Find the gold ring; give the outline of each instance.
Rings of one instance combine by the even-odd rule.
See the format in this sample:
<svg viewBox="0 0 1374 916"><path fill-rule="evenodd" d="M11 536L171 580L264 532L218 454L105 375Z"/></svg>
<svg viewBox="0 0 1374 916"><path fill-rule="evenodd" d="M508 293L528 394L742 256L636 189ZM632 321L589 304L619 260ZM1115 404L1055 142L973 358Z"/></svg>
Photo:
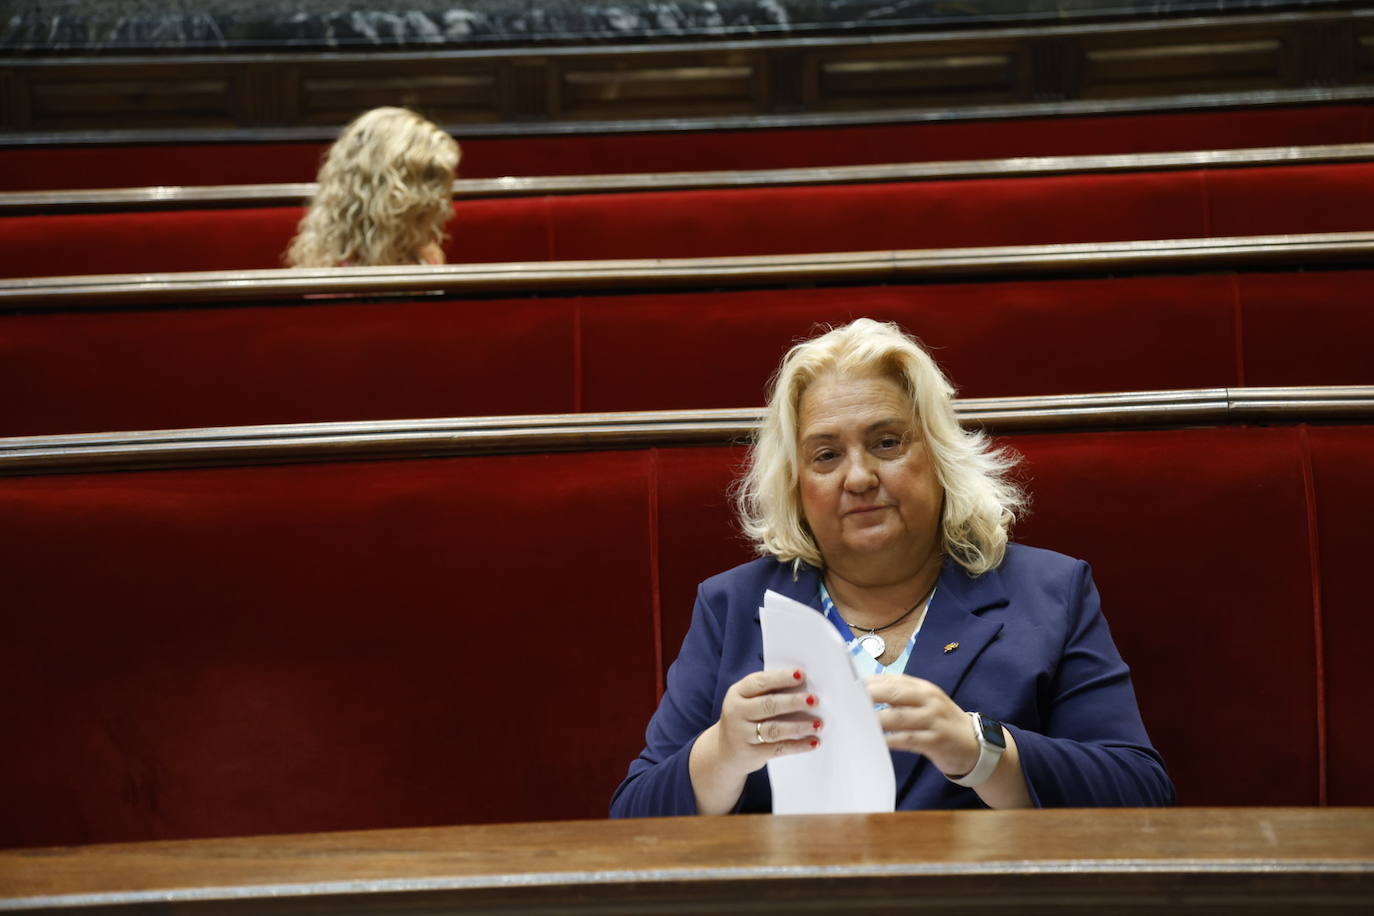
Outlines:
<svg viewBox="0 0 1374 916"><path fill-rule="evenodd" d="M760 721L755 723L757 743L761 744L766 742L761 733L761 725Z"/></svg>

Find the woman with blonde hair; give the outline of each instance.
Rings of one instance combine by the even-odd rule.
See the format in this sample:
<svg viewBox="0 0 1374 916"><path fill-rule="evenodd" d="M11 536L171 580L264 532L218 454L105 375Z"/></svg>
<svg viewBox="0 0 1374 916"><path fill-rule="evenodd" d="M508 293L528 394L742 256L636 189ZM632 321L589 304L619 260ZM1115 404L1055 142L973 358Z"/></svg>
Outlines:
<svg viewBox="0 0 1374 916"><path fill-rule="evenodd" d="M894 325L860 319L791 348L773 381L766 412L736 496L740 523L762 557L702 582L689 629L641 751L612 800L613 817L770 811L773 798L763 766L772 756L812 752L825 741L826 698L810 691L804 670L763 670L759 608L768 589L808 605L838 630L875 704L895 768L897 809L980 807L1159 805L1173 802L1173 787L1141 723L1128 670L1111 640L1087 563L1007 541L1024 496L1008 475L1016 459L960 425L953 408L954 389L922 346Z"/></svg>
<svg viewBox="0 0 1374 916"><path fill-rule="evenodd" d="M452 186L461 152L456 141L434 124L406 108L382 107L366 112L347 126L328 152L319 173L317 190L284 257L287 264L294 267L443 264L444 226L452 215Z"/></svg>

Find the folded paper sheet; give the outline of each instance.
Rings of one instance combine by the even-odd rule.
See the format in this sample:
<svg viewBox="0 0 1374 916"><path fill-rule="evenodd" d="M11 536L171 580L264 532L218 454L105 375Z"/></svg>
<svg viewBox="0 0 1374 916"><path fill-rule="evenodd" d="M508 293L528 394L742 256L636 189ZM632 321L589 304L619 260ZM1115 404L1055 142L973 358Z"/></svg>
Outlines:
<svg viewBox="0 0 1374 916"><path fill-rule="evenodd" d="M853 668L848 651L832 624L816 610L769 590L760 609L765 668L801 668L807 675L806 689L820 698L816 714L825 721L820 745L815 751L772 759L768 764L775 814L891 812L895 805L895 778L890 755L871 700Z"/></svg>

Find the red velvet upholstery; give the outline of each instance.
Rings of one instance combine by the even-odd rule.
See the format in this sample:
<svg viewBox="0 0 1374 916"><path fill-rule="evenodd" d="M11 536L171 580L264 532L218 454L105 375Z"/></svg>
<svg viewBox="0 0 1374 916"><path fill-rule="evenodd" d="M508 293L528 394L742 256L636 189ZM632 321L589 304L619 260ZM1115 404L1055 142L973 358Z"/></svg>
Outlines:
<svg viewBox="0 0 1374 916"><path fill-rule="evenodd" d="M458 202L448 260L466 262L749 255L1201 237L1205 236L1369 230L1374 209L1374 163L1202 172L1166 172L755 189L610 194ZM235 210L24 216L0 219L0 277L277 267L300 213L295 207Z"/></svg>
<svg viewBox="0 0 1374 916"><path fill-rule="evenodd" d="M1366 343L1374 333L1374 311L1367 300L1374 272L1336 271L948 284L583 297L360 302L353 298L299 305L77 313L0 314L0 389L22 394L0 403L0 436L197 426L589 411L753 407L763 402L768 372L792 340L861 315L897 321L935 349L965 398L1250 385L1358 385L1371 379Z"/></svg>
<svg viewBox="0 0 1374 916"><path fill-rule="evenodd" d="M799 167L1055 155L1098 154L1346 143L1374 140L1367 104L1088 117L942 122L826 128L767 129L703 132L489 138L465 138L458 128L464 154L460 169L466 178L484 177ZM17 148L0 150L0 191L170 185L301 182L314 180L325 143L227 143L174 145Z"/></svg>
<svg viewBox="0 0 1374 916"><path fill-rule="evenodd" d="M0 190L8 191L277 183L314 181L328 143L310 142L306 143L252 143L19 147L0 150Z"/></svg>
<svg viewBox="0 0 1374 916"><path fill-rule="evenodd" d="M1374 183L1374 163L1355 168L1363 176L1313 165L1279 169L1221 169L1205 172L1210 220L1207 234L1219 236L1297 232L1338 232L1353 229L1350 208L1368 206L1370 185ZM1263 191L1257 194L1256 182L1263 182ZM1370 228L1374 223L1366 221L1359 228Z"/></svg>
<svg viewBox="0 0 1374 916"><path fill-rule="evenodd" d="M1374 518L1374 488L1370 484L1370 471L1374 464L1374 436L1368 428L1311 428L1310 449L1315 489L1315 528L1318 544L1316 556L1320 570L1321 629L1325 679L1325 735L1328 760L1327 801L1334 805L1374 805L1374 786L1370 779L1370 760L1374 758L1374 746L1367 725L1374 702L1374 679L1370 675L1368 652L1374 645L1374 623L1369 590L1370 520ZM1266 696L1286 688L1280 682Z"/></svg>
<svg viewBox="0 0 1374 916"><path fill-rule="evenodd" d="M296 207L23 216L0 218L0 277L240 269L269 269L283 266L283 256L304 210ZM547 259L550 255L547 200L536 198L463 201L449 225L448 259L454 263Z"/></svg>
<svg viewBox="0 0 1374 916"><path fill-rule="evenodd" d="M0 550L7 559L5 640L0 641L0 743L23 751L0 756L0 846L365 827L600 816L654 706L660 672L682 639L697 580L748 556L733 533L724 491L737 449L681 449L0 479ZM1365 483L1374 434L1369 427L1312 429L1313 475L1306 476L1301 426L1029 435L1006 440L1024 453L1035 506L1018 539L1083 556L1092 562L1115 637L1133 671L1145 719L1187 804L1316 804L1320 795L1319 721L1328 719L1328 801L1368 805L1369 734L1360 726L1374 694L1362 665L1370 627L1355 586L1371 504ZM1325 658L1318 665L1312 558L1320 557Z"/></svg>
<svg viewBox="0 0 1374 916"><path fill-rule="evenodd" d="M313 421L568 412L576 410L577 364L575 312L558 299L524 299L495 303L432 300L374 303L339 300L292 306L152 311L0 315L0 387L23 394L0 403L0 435Z"/></svg>
<svg viewBox="0 0 1374 916"><path fill-rule="evenodd" d="M1292 429L1226 429L1008 438L1028 459L1027 473L1036 503L1017 538L1090 560L1116 641L1133 672L1144 718L1177 784L1180 804L1314 804L1318 802L1317 691L1304 481L1297 432Z"/></svg>
<svg viewBox="0 0 1374 916"><path fill-rule="evenodd" d="M600 817L654 707L656 671L648 541L648 452L621 452L0 480L0 552L6 559L5 636L0 645L0 798L0 846L451 823Z"/></svg>
<svg viewBox="0 0 1374 916"><path fill-rule="evenodd" d="M964 396L977 397L1226 386L1237 384L1231 276L1150 277L751 291L585 299L580 310L584 375L582 408L587 411L750 406L763 404L769 367L776 366L791 342L811 335L820 324L838 325L861 316L898 322L932 347ZM1306 367L1312 371L1323 362L1311 359ZM1289 302L1290 315L1301 307Z"/></svg>
<svg viewBox="0 0 1374 916"><path fill-rule="evenodd" d="M282 266L282 255L303 212L296 208L249 209L226 211L200 210L158 212L16 216L0 219L0 277L46 276L228 269L269 268Z"/></svg>
<svg viewBox="0 0 1374 916"><path fill-rule="evenodd" d="M551 198L555 259L589 259L603 257L685 257L958 247L1205 236L1204 190L1197 173L1141 173L1125 175L976 180L747 190L647 193L624 197L611 207L604 197L587 196Z"/></svg>
<svg viewBox="0 0 1374 916"><path fill-rule="evenodd" d="M1374 270L1345 273L1261 274L1237 276L1236 283L1242 310L1245 384L1257 386L1303 385L1311 367L1322 365L1322 384L1370 384L1374 377L1374 354L1370 351L1374 335Z"/></svg>
<svg viewBox="0 0 1374 916"><path fill-rule="evenodd" d="M753 406L763 403L767 375L790 341L861 315L898 321L934 348L966 397L1184 388L1368 383L1374 271L1207 275L494 300L316 301L304 305L0 315L0 390L20 394L0 401L0 436L195 426L468 415Z"/></svg>
<svg viewBox="0 0 1374 916"><path fill-rule="evenodd" d="M663 659L666 667L676 656L688 628L698 583L707 577L751 559L756 554L738 528L728 490L733 480L741 472L746 451L743 447L662 450L659 457L657 499L660 602L661 606Z"/></svg>

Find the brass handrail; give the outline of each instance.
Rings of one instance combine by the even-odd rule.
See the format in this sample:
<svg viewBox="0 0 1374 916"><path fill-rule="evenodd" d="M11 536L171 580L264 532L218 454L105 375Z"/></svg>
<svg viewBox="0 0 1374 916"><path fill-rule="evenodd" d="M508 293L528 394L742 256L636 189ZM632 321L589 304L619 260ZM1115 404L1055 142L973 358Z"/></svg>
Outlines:
<svg viewBox="0 0 1374 916"><path fill-rule="evenodd" d="M445 418L284 424L0 438L0 476L247 464L344 461L375 459L740 444L748 440L759 424L762 408ZM1374 419L1374 385L1270 388L1218 388L1047 396L962 399L954 404L962 423L998 434L1217 425L1257 422L1294 424L1312 422L1366 423Z"/></svg>
<svg viewBox="0 0 1374 916"><path fill-rule="evenodd" d="M740 288L810 284L833 285L1100 273L1258 268L1285 269L1319 266L1366 266L1374 262L1374 231L958 248L720 257L487 263L432 266L274 269L46 277L0 280L0 309L77 310L240 302L244 300L318 302L323 296L510 295L638 289Z"/></svg>
<svg viewBox="0 0 1374 916"><path fill-rule="evenodd" d="M1030 177L1040 176L1347 163L1374 161L1374 143L1341 144L1119 154L1048 156L751 170L728 170L547 176L516 176L456 180L452 191L456 200L533 196L745 188ZM282 206L300 206L312 196L317 186L312 181L263 184L176 186L0 192L0 216L45 213Z"/></svg>

